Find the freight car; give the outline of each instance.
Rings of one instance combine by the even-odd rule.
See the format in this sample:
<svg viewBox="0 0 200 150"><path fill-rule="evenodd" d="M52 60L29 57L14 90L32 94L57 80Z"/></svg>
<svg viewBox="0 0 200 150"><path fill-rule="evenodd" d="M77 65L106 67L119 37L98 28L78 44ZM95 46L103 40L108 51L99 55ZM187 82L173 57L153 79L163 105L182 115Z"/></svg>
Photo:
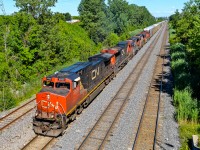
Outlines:
<svg viewBox="0 0 200 150"><path fill-rule="evenodd" d="M141 39L137 36L129 39L129 40L120 42L114 47L101 50L101 53L93 56L89 57L87 62L80 62L76 63L71 66L62 69L49 76L45 76L42 80L42 89L36 95L36 112L33 118L33 129L36 134L38 134L55 137L63 133L69 123L75 119L77 114L80 114L83 109L88 106L88 105L102 90L114 77L119 70L124 67L137 51L139 46L141 46ZM150 37L159 29L161 25L160 24L156 26L152 26L152 28L144 29L142 36L145 32Z"/></svg>
<svg viewBox="0 0 200 150"><path fill-rule="evenodd" d="M143 31L139 34L142 34L144 39L144 43L147 43L148 39L149 41L150 35L148 32L144 31Z"/></svg>

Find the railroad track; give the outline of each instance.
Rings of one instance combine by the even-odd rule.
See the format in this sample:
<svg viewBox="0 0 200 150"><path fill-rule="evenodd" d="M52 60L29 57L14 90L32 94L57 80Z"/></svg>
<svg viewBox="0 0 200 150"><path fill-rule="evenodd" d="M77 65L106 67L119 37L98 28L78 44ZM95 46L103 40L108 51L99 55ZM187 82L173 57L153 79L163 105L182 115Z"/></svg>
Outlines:
<svg viewBox="0 0 200 150"><path fill-rule="evenodd" d="M156 38L154 40L149 47L149 48L143 56L139 63L137 64L135 68L130 74L122 86L104 111L94 126L90 131L84 138L84 139L78 148L75 149L81 150L100 149L104 149L105 145L109 143L109 137L112 136L112 133L126 105L130 98L130 96L136 85L139 77L143 70L149 59L149 55L153 52L154 47L158 40L160 36L160 34L158 34Z"/></svg>
<svg viewBox="0 0 200 150"><path fill-rule="evenodd" d="M0 131L2 131L11 125L18 120L23 116L25 115L34 109L35 105L35 99L33 99L29 101L16 109L8 114L1 118L0 119Z"/></svg>
<svg viewBox="0 0 200 150"><path fill-rule="evenodd" d="M140 121L135 138L132 149L137 150L146 149L151 150L155 150L157 132L158 126L158 120L160 107L161 93L163 89L163 70L165 54L164 47L166 43L167 36L166 31L166 27L165 25L164 32L165 32L164 37L162 43L161 50L155 66L153 75L144 106Z"/></svg>
<svg viewBox="0 0 200 150"><path fill-rule="evenodd" d="M37 135L23 147L22 150L43 150L48 148L48 146L56 139L53 137L48 137Z"/></svg>

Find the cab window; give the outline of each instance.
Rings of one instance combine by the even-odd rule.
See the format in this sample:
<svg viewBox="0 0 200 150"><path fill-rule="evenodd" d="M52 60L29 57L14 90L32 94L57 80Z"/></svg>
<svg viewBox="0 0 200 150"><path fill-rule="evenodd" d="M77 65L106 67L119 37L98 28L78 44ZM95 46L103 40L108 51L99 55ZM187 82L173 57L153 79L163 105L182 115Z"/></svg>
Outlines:
<svg viewBox="0 0 200 150"><path fill-rule="evenodd" d="M55 87L58 88L65 88L70 89L70 83L62 82L56 82L56 83Z"/></svg>
<svg viewBox="0 0 200 150"><path fill-rule="evenodd" d="M54 86L54 82L48 81L44 81L43 83L43 87L48 87L53 88Z"/></svg>

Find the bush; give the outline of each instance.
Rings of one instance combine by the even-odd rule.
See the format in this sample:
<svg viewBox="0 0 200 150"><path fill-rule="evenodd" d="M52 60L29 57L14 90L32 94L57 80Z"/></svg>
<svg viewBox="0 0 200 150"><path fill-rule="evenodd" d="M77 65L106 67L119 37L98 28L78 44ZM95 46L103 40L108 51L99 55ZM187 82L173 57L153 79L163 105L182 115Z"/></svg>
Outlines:
<svg viewBox="0 0 200 150"><path fill-rule="evenodd" d="M171 66L172 70L175 74L183 72L186 72L188 67L188 63L184 60L186 59L179 58L181 59L178 59L174 61L172 61Z"/></svg>
<svg viewBox="0 0 200 150"><path fill-rule="evenodd" d="M136 29L136 30L129 32L130 36L131 37L136 35L143 31L143 29Z"/></svg>
<svg viewBox="0 0 200 150"><path fill-rule="evenodd" d="M191 123L187 122L180 122L179 127L180 132L181 144L180 150L190 150L191 146L190 148L189 145L192 146L190 145L192 140L192 135L198 135L200 138L200 125L198 124Z"/></svg>
<svg viewBox="0 0 200 150"><path fill-rule="evenodd" d="M9 92L8 88L4 88L1 94L0 93L1 98L0 105L0 111L1 111L13 108L14 107L17 105L17 101L16 100L12 95L13 94Z"/></svg>
<svg viewBox="0 0 200 150"><path fill-rule="evenodd" d="M181 43L175 43L177 44L172 44L174 45L170 46L171 53L180 52L185 52L186 51L185 46Z"/></svg>
<svg viewBox="0 0 200 150"><path fill-rule="evenodd" d="M175 52L171 54L171 58L174 62L175 61L182 58L186 58L186 56L185 52Z"/></svg>
<svg viewBox="0 0 200 150"><path fill-rule="evenodd" d="M197 123L198 119L199 109L198 111L197 101L196 99L192 99L192 94L191 89L187 87L187 88L183 89L185 90L180 91L175 88L174 93L174 103L176 107L177 119L179 121L183 120L186 121L192 121L192 123Z"/></svg>
<svg viewBox="0 0 200 150"><path fill-rule="evenodd" d="M107 38L103 41L103 45L107 47L111 47L116 45L119 41L119 38L117 34L113 33L111 33L111 34L107 36Z"/></svg>

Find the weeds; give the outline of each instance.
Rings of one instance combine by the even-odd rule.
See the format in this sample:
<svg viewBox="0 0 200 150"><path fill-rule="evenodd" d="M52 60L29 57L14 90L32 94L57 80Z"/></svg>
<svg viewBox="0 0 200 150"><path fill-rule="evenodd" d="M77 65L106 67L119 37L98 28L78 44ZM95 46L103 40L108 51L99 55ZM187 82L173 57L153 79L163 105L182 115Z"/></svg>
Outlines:
<svg viewBox="0 0 200 150"><path fill-rule="evenodd" d="M180 43L175 43L177 44L174 44L170 47L171 51L171 60L172 58L171 65L172 72L174 79L174 93L173 97L174 101L174 104L176 108L176 119L177 119L179 123L179 127L181 143L182 144L180 149L183 150L189 150L191 147L191 142L193 133L194 134L200 134L200 125L198 124L199 120L199 111L198 103L197 99L193 98L192 96L193 92L191 87L193 83L192 84L193 77L190 73L191 68L187 60L187 58L186 49L184 45Z"/></svg>

